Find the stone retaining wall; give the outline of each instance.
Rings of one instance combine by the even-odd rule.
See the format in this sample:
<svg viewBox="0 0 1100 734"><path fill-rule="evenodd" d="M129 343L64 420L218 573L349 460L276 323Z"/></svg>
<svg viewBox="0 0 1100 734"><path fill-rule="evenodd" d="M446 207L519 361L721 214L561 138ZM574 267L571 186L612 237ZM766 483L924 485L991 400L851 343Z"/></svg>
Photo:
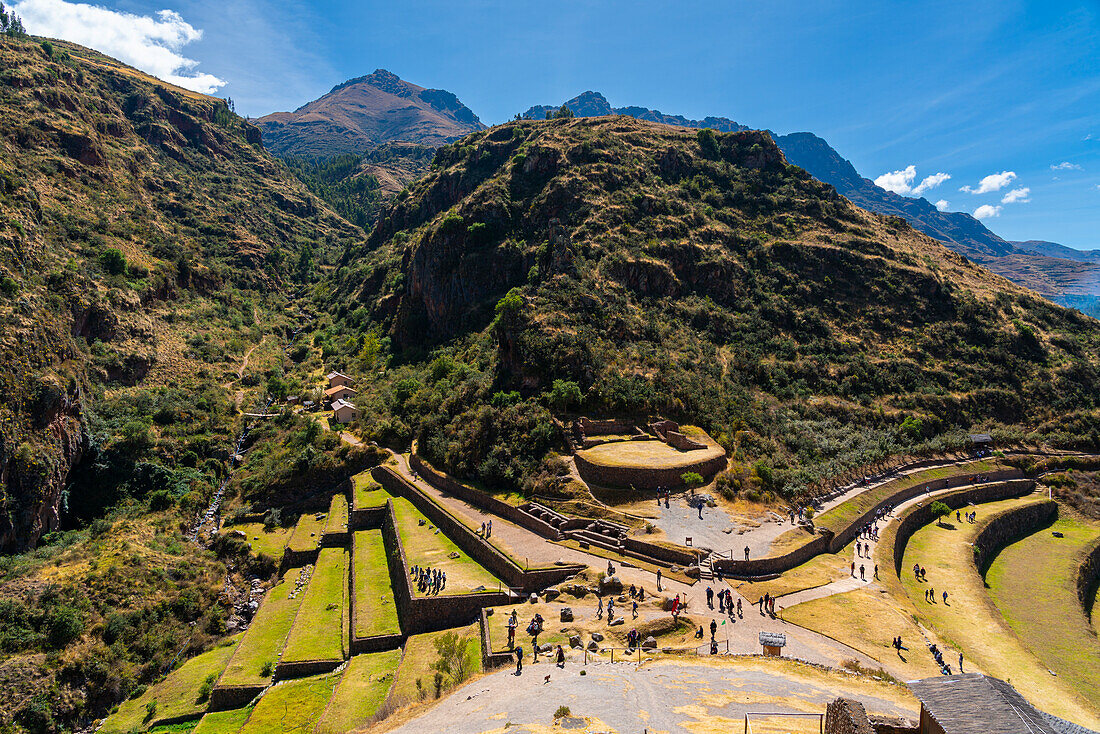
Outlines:
<svg viewBox="0 0 1100 734"><path fill-rule="evenodd" d="M349 512L349 531L376 529L380 528L386 511L385 505L377 507L354 509Z"/></svg>
<svg viewBox="0 0 1100 734"><path fill-rule="evenodd" d="M279 571L280 575L290 568L301 567L308 565L315 564L319 554L319 547L314 549L308 550L295 551L285 548L280 564Z"/></svg>
<svg viewBox="0 0 1100 734"><path fill-rule="evenodd" d="M980 485L934 498L929 502L910 508L906 511L897 528L893 547L895 574L900 577L906 545L913 534L935 520L931 511L932 501L940 501L953 510L957 510L970 504L978 504L1025 496L1035 490L1034 480L1019 479Z"/></svg>
<svg viewBox="0 0 1100 734"><path fill-rule="evenodd" d="M259 683L259 685L237 686L219 686L214 688L211 693L208 707L208 711L212 712L229 710L244 707L263 692L267 686Z"/></svg>
<svg viewBox="0 0 1100 734"><path fill-rule="evenodd" d="M274 675L274 682L331 672L344 663L344 658L339 659L317 660L287 662L281 661L276 665Z"/></svg>
<svg viewBox="0 0 1100 734"><path fill-rule="evenodd" d="M623 545L628 554L636 557L641 556L647 559L651 559L677 565L688 566L698 563L702 552L698 551L679 550L665 546L647 542L628 535L622 539Z"/></svg>
<svg viewBox="0 0 1100 734"><path fill-rule="evenodd" d="M514 657L511 653L505 652L492 652L491 637L488 620L488 615L486 610L482 609L480 614L479 621L480 632L482 651L482 663L484 672L495 668L504 666L514 661Z"/></svg>
<svg viewBox="0 0 1100 734"><path fill-rule="evenodd" d="M355 552L354 534L350 534L348 591L349 627L349 650L351 655L396 649L404 644L405 638L401 633L356 637ZM394 586L392 573L390 579L391 591ZM379 515L379 527L383 519ZM387 507L382 507L383 513Z"/></svg>
<svg viewBox="0 0 1100 734"><path fill-rule="evenodd" d="M712 569L723 576L741 579L749 579L778 574L796 567L821 554L828 552L831 533L825 532L806 544L780 556L743 560L719 558L712 561Z"/></svg>
<svg viewBox="0 0 1100 734"><path fill-rule="evenodd" d="M980 574L984 576L998 553L1006 546L1054 522L1058 515L1058 504L1052 500L1046 500L1038 503L1005 510L988 519L974 541L974 560Z"/></svg>
<svg viewBox="0 0 1100 734"><path fill-rule="evenodd" d="M825 734L876 734L872 726L862 703L851 699L838 698L827 705L823 729Z"/></svg>
<svg viewBox="0 0 1100 734"><path fill-rule="evenodd" d="M392 650L396 649L403 646L406 640L406 636L399 634L392 634L388 635L379 635L364 637L353 637L350 641L350 654L354 656L359 654Z"/></svg>
<svg viewBox="0 0 1100 734"><path fill-rule="evenodd" d="M859 535L860 530L875 518L878 512L887 506L895 506L921 495L949 488L967 485L972 483L973 474L965 474L922 483L901 490L878 503L834 536L830 542L830 552L835 553L840 551ZM1018 469L1009 469L983 473L989 483L1021 478L1025 475Z"/></svg>
<svg viewBox="0 0 1100 734"><path fill-rule="evenodd" d="M1076 589L1077 595L1086 616L1091 619L1090 608L1093 595L1096 591L1098 583L1100 583L1100 538L1083 551L1079 557L1082 559L1077 569L1076 576Z"/></svg>
<svg viewBox="0 0 1100 734"><path fill-rule="evenodd" d="M674 448L684 451L690 451L708 448L706 444L696 441L677 431L670 430L666 432L665 437L666 443Z"/></svg>
<svg viewBox="0 0 1100 734"><path fill-rule="evenodd" d="M587 436L614 434L620 434L633 433L635 426L634 421L626 419L603 419L595 420L585 417L581 417L578 422L583 433Z"/></svg>
<svg viewBox="0 0 1100 734"><path fill-rule="evenodd" d="M483 511L496 515L549 539L557 539L559 534L553 526L524 512L518 508L481 491L457 481L444 473L437 470L414 452L410 456L409 464L411 468L433 487L460 499Z"/></svg>
<svg viewBox="0 0 1100 734"><path fill-rule="evenodd" d="M725 469L727 464L727 459L724 453L676 467L660 468L610 466L593 463L578 453L574 456L578 472L586 482L603 486L654 490L660 487L678 487L684 485L680 475L687 472L697 472L706 479Z"/></svg>

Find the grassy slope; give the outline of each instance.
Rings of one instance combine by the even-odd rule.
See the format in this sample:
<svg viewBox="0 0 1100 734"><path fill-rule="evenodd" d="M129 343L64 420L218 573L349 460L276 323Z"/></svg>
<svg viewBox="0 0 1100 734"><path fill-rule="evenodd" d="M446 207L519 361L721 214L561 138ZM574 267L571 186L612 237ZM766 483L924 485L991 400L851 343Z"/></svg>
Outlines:
<svg viewBox="0 0 1100 734"><path fill-rule="evenodd" d="M407 642L402 660L398 669L391 694L391 698L397 706L420 700L415 680L420 679L426 698L432 698L434 694L434 670L432 666L439 658L434 642L439 637L451 631L470 641L467 650L469 672L472 674L480 671L481 663L481 650L478 624L453 630L410 636ZM443 691L449 690L453 685L448 676L444 676Z"/></svg>
<svg viewBox="0 0 1100 734"><path fill-rule="evenodd" d="M273 527L267 530L263 523L256 522L225 526L223 532L230 532L234 530L239 530L245 533L253 552L257 554L266 554L277 561L282 557L284 548L292 532L291 528Z"/></svg>
<svg viewBox="0 0 1100 734"><path fill-rule="evenodd" d="M920 622L934 629L953 649L944 650L947 662L957 665L957 650L961 648L967 659L987 673L1011 682L1031 701L1045 710L1091 728L1100 726L1100 710L1089 704L1081 692L1074 688L1070 681L1051 676L1044 665L1023 644L990 600L988 592L974 565L971 544L987 518L1003 510L1038 500L1025 498L977 505L978 523L954 524L951 530L933 523L914 534L907 545L902 568L902 585ZM926 568L928 583L918 583L911 570L915 562ZM938 594L935 605L924 601L924 592L930 585ZM1043 599L1042 608L1053 614L1058 610ZM944 606L941 595L944 590L949 592L949 606Z"/></svg>
<svg viewBox="0 0 1100 734"><path fill-rule="evenodd" d="M261 671L266 663L276 663L303 599L301 592L291 598L300 569L290 569L284 576L281 582L270 590L261 605L243 639L218 683L222 686L263 684L271 680L271 676L264 676Z"/></svg>
<svg viewBox="0 0 1100 734"><path fill-rule="evenodd" d="M241 734L282 734L286 732L310 732L321 717L340 676L336 673L287 681L272 688L260 699L241 730Z"/></svg>
<svg viewBox="0 0 1100 734"><path fill-rule="evenodd" d="M335 533L346 532L348 528L349 512L347 497L343 494L335 494L332 499L324 531L326 533Z"/></svg>
<svg viewBox="0 0 1100 734"><path fill-rule="evenodd" d="M156 720L191 714L198 716L205 710L207 703L199 700L200 688L209 676L218 677L225 668L240 639L239 634L219 646L187 661L163 680L148 689L142 695L121 704L117 712L106 719L99 731L109 734L129 732L145 723L147 704L156 700Z"/></svg>
<svg viewBox="0 0 1100 734"><path fill-rule="evenodd" d="M393 683L395 673L402 657L400 649L386 652L359 655L352 657L339 682L325 711L316 728L317 734L341 734L364 726L377 713Z"/></svg>
<svg viewBox="0 0 1100 734"><path fill-rule="evenodd" d="M392 590L381 530L365 530L355 532L355 556L352 569L355 574L356 604L356 618L353 622L356 636L361 637L383 634L395 634L401 632Z"/></svg>
<svg viewBox="0 0 1100 734"><path fill-rule="evenodd" d="M347 552L342 548L322 548L309 584L288 637L285 650L282 657L282 661L326 660L343 659L346 653L345 634L348 610L347 589Z"/></svg>
<svg viewBox="0 0 1100 734"><path fill-rule="evenodd" d="M456 594L469 593L480 586L493 591L497 591L498 579L462 551L438 529L432 530L433 525L405 498L393 498L397 525L408 564L412 566L439 568L447 574L447 584L442 594ZM457 558L450 558L451 553L459 554ZM418 524L423 520L425 524Z"/></svg>
<svg viewBox="0 0 1100 734"><path fill-rule="evenodd" d="M1064 516L1051 526L1005 548L995 559L986 576L990 595L1010 626L1033 654L1062 679L1068 681L1100 712L1100 689L1095 685L1100 679L1100 642L1095 631L1084 615L1076 594L1075 579L1080 553L1100 536L1100 524ZM1063 532L1064 538L1053 537L1052 532Z"/></svg>

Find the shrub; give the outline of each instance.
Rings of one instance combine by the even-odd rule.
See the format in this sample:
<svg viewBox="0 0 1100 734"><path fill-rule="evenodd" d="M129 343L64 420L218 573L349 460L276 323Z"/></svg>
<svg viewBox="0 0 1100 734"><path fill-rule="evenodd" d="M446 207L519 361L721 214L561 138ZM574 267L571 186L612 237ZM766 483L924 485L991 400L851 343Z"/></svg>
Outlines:
<svg viewBox="0 0 1100 734"><path fill-rule="evenodd" d="M554 713L554 719L559 719L571 716L571 711L570 707L564 705L560 705Z"/></svg>
<svg viewBox="0 0 1100 734"><path fill-rule="evenodd" d="M145 723L150 721L155 717L157 710L157 701L154 699L146 704L146 714L144 719Z"/></svg>
<svg viewBox="0 0 1100 734"><path fill-rule="evenodd" d="M938 522L942 520L942 518L950 514L951 510L946 504L940 501L934 501L931 506L930 510L933 516Z"/></svg>
<svg viewBox="0 0 1100 734"><path fill-rule="evenodd" d="M15 295L19 289L17 282L9 276L0 277L0 292L9 297Z"/></svg>
<svg viewBox="0 0 1100 734"><path fill-rule="evenodd" d="M698 472L685 472L681 474L681 480L686 486L693 487L703 485L704 479Z"/></svg>
<svg viewBox="0 0 1100 734"><path fill-rule="evenodd" d="M112 275L119 275L125 272L127 268L127 262L125 257L117 248L109 248L100 254L99 259L100 264L106 272Z"/></svg>
<svg viewBox="0 0 1100 734"><path fill-rule="evenodd" d="M197 701L199 704L208 700L216 683L218 676L216 673L210 673L200 687Z"/></svg>
<svg viewBox="0 0 1100 734"><path fill-rule="evenodd" d="M268 677L274 674L275 664L271 661L266 661L262 667L261 672L262 677Z"/></svg>

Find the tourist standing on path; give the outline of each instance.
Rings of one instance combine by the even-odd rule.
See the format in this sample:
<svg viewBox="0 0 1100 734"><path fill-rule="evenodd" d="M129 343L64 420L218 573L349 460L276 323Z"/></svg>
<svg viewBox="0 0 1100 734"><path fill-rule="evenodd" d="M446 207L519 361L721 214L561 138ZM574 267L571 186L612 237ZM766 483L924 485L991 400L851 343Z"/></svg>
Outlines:
<svg viewBox="0 0 1100 734"><path fill-rule="evenodd" d="M712 618L710 625L711 639L714 640L716 635L717 625L716 621Z"/></svg>
<svg viewBox="0 0 1100 734"><path fill-rule="evenodd" d="M958 657L958 665L960 674L964 672L963 667L963 661L964 659L963 654L960 650Z"/></svg>
<svg viewBox="0 0 1100 734"><path fill-rule="evenodd" d="M508 621L508 645L510 649L514 646L515 635L517 624L516 612L514 610Z"/></svg>
<svg viewBox="0 0 1100 734"><path fill-rule="evenodd" d="M744 551L744 557L745 561L749 561L750 550L748 546L745 546Z"/></svg>
<svg viewBox="0 0 1100 734"><path fill-rule="evenodd" d="M662 572L659 567L656 572L656 580L657 592L661 592L662 589L661 584L662 576Z"/></svg>
<svg viewBox="0 0 1100 734"><path fill-rule="evenodd" d="M854 579L855 573L855 564L854 560L851 564L851 575Z"/></svg>
<svg viewBox="0 0 1100 734"><path fill-rule="evenodd" d="M859 567L860 573L860 579L864 581L866 581L865 574L865 565L861 564Z"/></svg>
<svg viewBox="0 0 1100 734"><path fill-rule="evenodd" d="M877 562L874 566L874 579L878 579L879 577L879 568Z"/></svg>
<svg viewBox="0 0 1100 734"><path fill-rule="evenodd" d="M742 607L742 601L740 596L737 601L737 610L736 608L738 618L743 618Z"/></svg>
<svg viewBox="0 0 1100 734"><path fill-rule="evenodd" d="M638 603L635 599L632 603L632 611L633 619L638 619Z"/></svg>
<svg viewBox="0 0 1100 734"><path fill-rule="evenodd" d="M516 662L516 670L515 675L517 676L521 675L522 671L523 654L523 650L522 646L520 646L515 648Z"/></svg>
<svg viewBox="0 0 1100 734"><path fill-rule="evenodd" d="M565 661L565 657L563 649L561 645L559 644L556 651L556 665L560 668L564 668Z"/></svg>
<svg viewBox="0 0 1100 734"><path fill-rule="evenodd" d="M706 589L706 594L708 607L713 609L713 602L714 592L712 588L708 586Z"/></svg>

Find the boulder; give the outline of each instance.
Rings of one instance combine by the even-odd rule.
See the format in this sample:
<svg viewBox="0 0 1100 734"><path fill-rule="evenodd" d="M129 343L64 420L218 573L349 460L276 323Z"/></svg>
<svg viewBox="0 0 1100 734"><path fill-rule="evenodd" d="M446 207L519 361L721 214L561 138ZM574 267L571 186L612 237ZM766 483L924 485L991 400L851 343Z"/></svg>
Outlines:
<svg viewBox="0 0 1100 734"><path fill-rule="evenodd" d="M563 607L560 612L560 622L570 622L574 621L574 614L571 608L567 607Z"/></svg>
<svg viewBox="0 0 1100 734"><path fill-rule="evenodd" d="M652 650L656 649L657 645L655 638L651 636L647 636L643 642L641 646L643 650Z"/></svg>
<svg viewBox="0 0 1100 734"><path fill-rule="evenodd" d="M247 540L247 534L240 530L231 530L228 535L232 538L244 540Z"/></svg>
<svg viewBox="0 0 1100 734"><path fill-rule="evenodd" d="M623 582L616 576L611 576L600 579L599 586L599 590L601 594L608 595L618 595L622 593L623 589Z"/></svg>
<svg viewBox="0 0 1100 734"><path fill-rule="evenodd" d="M531 593L529 597L529 602L532 604L537 604L538 602L538 597L536 593Z"/></svg>
<svg viewBox="0 0 1100 734"><path fill-rule="evenodd" d="M578 649L582 647L581 639L579 635L572 635L569 639L569 644L571 648Z"/></svg>
<svg viewBox="0 0 1100 734"><path fill-rule="evenodd" d="M599 648L598 643L594 641L590 641L587 647L588 651L593 652L597 652Z"/></svg>
<svg viewBox="0 0 1100 734"><path fill-rule="evenodd" d="M549 602L555 600L561 594L558 590L553 588L545 589L544 596L545 600Z"/></svg>
<svg viewBox="0 0 1100 734"><path fill-rule="evenodd" d="M689 567L685 571L685 575L691 578L695 579L699 578L700 573L700 569L698 565L694 565Z"/></svg>
<svg viewBox="0 0 1100 734"><path fill-rule="evenodd" d="M593 632L591 636L592 640L599 642L603 641L604 637L601 633L597 632Z"/></svg>
<svg viewBox="0 0 1100 734"><path fill-rule="evenodd" d="M619 617L609 623L609 626L614 626L623 625L625 622L625 618Z"/></svg>

